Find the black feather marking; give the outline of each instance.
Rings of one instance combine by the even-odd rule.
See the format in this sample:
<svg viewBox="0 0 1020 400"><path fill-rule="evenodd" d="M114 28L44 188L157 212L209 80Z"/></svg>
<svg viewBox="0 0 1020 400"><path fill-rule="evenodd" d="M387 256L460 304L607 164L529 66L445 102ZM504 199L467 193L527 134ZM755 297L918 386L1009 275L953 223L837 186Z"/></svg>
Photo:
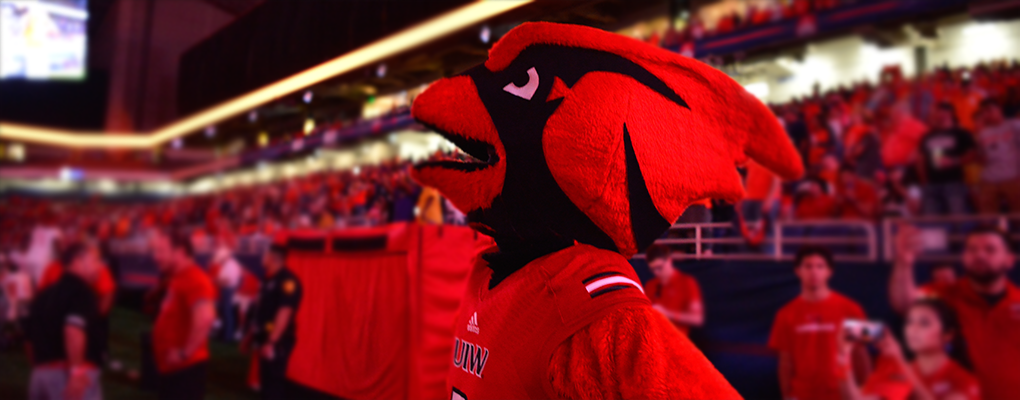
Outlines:
<svg viewBox="0 0 1020 400"><path fill-rule="evenodd" d="M573 47L550 45L533 45L522 51L522 55L534 53L541 54L556 54L556 60L562 63L555 69L554 74L559 77L568 87L572 87L586 74L597 71L618 73L632 78L652 90L662 95L671 101L687 109L691 109L688 103L663 81L645 68L626 58L616 54L598 50Z"/></svg>
<svg viewBox="0 0 1020 400"><path fill-rule="evenodd" d="M626 163L626 169L632 230L637 248L639 252L651 245L658 236L670 227L670 223L657 210L651 198L634 151L629 132L626 125L624 125L624 139Z"/></svg>

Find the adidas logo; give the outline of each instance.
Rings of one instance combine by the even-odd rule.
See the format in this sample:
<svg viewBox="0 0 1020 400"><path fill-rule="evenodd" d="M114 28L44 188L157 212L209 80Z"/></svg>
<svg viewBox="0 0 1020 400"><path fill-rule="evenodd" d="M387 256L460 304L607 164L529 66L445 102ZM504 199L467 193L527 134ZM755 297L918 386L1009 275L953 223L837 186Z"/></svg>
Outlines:
<svg viewBox="0 0 1020 400"><path fill-rule="evenodd" d="M475 312L471 318L469 320L467 326L467 331L477 334L479 333L478 319L477 312Z"/></svg>

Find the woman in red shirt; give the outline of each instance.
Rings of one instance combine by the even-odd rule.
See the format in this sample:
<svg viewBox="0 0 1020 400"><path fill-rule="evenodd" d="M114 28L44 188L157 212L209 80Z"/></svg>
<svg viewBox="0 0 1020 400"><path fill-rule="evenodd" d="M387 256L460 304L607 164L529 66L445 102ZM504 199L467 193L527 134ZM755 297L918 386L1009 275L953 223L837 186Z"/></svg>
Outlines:
<svg viewBox="0 0 1020 400"><path fill-rule="evenodd" d="M887 332L877 343L882 355L862 388L856 385L852 371L848 368L841 386L844 400L903 400L907 399L934 400L980 400L980 391L977 379L953 359L946 349L951 346L954 353L964 354L959 337L959 324L952 310L942 302L932 299L925 299L917 302L907 311L904 335L907 347L915 356L913 361L907 361L899 344L893 336ZM847 360L853 344L841 339L841 360Z"/></svg>

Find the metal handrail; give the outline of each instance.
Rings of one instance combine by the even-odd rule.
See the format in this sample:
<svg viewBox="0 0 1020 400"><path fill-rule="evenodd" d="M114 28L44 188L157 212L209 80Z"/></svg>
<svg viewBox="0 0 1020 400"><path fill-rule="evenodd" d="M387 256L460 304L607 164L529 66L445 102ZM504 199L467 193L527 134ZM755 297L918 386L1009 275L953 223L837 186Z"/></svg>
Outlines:
<svg viewBox="0 0 1020 400"><path fill-rule="evenodd" d="M1010 232L1011 226L1020 226L1020 212L1011 214L987 214L965 215L929 216L897 217L886 218L882 221L883 239L883 260L887 262L893 261L895 255L894 236L894 227L904 223L915 225L919 223L959 223L992 222L1003 232ZM922 253L917 255L917 261L928 262L959 262L959 255L927 254ZM947 234L947 242L960 242L966 235L952 234ZM1020 235L1008 234L1010 238L1018 238ZM1010 223L1015 220L1015 225Z"/></svg>
<svg viewBox="0 0 1020 400"><path fill-rule="evenodd" d="M665 238L656 240L655 243L663 245L694 245L694 254L681 254L678 258L699 259L762 260L782 261L792 259L792 255L783 255L782 250L786 244L799 245L832 245L837 244L866 245L867 255L835 254L836 261L851 262L875 262L878 258L878 243L875 226L871 222L838 220L780 221L772 223L772 236L763 238L762 243L772 245L771 253L729 253L717 254L704 251L704 245L715 244L745 244L746 240L738 237L706 238L703 229L734 228L732 223L679 223L670 227L670 231L694 229L694 238ZM826 237L791 237L784 234L785 229L799 227L826 227L860 229L864 235L857 235Z"/></svg>
<svg viewBox="0 0 1020 400"><path fill-rule="evenodd" d="M694 238L668 238L658 239L655 243L665 245L694 245L694 254L680 254L678 258L697 259L749 260L767 260L780 261L793 259L793 255L783 254L784 245L865 245L867 250L865 254L834 254L835 260L843 262L865 262L892 261L895 249L893 240L896 226L902 223L916 224L939 223L953 224L991 222L1006 233L1012 228L1020 227L1020 213L1008 214L959 215L941 216L893 217L883 219L880 223L868 221L852 221L831 219L796 221L778 221L772 224L772 235L761 240L762 245L771 246L771 252L724 253L720 254L706 252L703 245L720 244L747 244L743 237L707 237L703 233L704 229L735 228L732 223L681 223L672 225L669 231L686 230L693 230ZM848 235L818 236L790 236L785 230L797 227L827 227L853 229L861 232ZM959 260L959 255L935 254L922 254L918 254L918 261L933 262L954 262ZM958 243L966 236L955 233L947 233L947 242ZM1009 237L1020 240L1020 233L1009 233ZM879 243L878 229L882 229L881 236L883 243Z"/></svg>

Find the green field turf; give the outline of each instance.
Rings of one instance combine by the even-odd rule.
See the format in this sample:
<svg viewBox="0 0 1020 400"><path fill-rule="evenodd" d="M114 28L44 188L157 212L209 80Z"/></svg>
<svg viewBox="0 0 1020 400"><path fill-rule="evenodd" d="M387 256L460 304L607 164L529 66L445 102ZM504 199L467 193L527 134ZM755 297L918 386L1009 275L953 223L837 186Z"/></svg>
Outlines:
<svg viewBox="0 0 1020 400"><path fill-rule="evenodd" d="M145 315L135 311L118 307L111 311L109 349L111 358L119 361L124 365L121 371L104 370L102 376L102 388L105 399L156 399L155 393L142 390L137 379L130 376L129 371L138 371L141 363L140 332L151 329L151 323ZM211 355L206 399L257 399L259 395L245 386L249 358L241 354L237 345L211 341L210 346ZM23 348L0 351L0 399L27 399L27 386L30 370Z"/></svg>

